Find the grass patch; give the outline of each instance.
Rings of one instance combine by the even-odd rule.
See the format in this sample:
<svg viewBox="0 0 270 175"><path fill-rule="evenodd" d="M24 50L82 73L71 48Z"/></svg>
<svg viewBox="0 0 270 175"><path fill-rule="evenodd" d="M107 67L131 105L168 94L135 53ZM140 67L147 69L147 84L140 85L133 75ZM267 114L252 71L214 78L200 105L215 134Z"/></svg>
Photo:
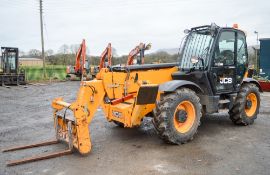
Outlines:
<svg viewBox="0 0 270 175"><path fill-rule="evenodd" d="M25 70L26 78L27 81L37 81L52 80L50 79L57 80L64 80L66 76L66 66L62 65L47 65L46 68L46 77L44 80L43 75L43 67L41 66L30 66L22 67L23 70Z"/></svg>

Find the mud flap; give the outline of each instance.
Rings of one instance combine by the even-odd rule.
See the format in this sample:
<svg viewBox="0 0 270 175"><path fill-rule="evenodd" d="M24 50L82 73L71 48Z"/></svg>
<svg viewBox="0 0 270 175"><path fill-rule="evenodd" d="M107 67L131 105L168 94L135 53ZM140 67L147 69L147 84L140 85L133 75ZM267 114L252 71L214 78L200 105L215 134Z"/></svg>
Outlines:
<svg viewBox="0 0 270 175"><path fill-rule="evenodd" d="M150 84L146 85L143 85L140 87L138 92L136 104L139 105L154 104L156 101L157 96L158 92L158 85L154 84Z"/></svg>

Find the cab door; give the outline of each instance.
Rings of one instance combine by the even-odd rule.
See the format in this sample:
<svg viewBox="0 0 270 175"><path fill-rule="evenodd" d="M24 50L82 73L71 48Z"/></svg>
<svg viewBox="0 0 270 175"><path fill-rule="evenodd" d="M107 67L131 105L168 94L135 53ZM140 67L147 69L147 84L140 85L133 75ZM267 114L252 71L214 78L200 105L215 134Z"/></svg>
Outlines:
<svg viewBox="0 0 270 175"><path fill-rule="evenodd" d="M213 86L214 93L217 94L228 93L236 91L236 85L235 87L236 81L236 60L237 54L236 56L237 51L236 42L237 32L233 30L225 30L221 31L215 45L214 50L212 61L212 66L210 67L210 71L211 83Z"/></svg>
<svg viewBox="0 0 270 175"><path fill-rule="evenodd" d="M242 82L245 74L248 70L248 52L247 48L246 37L244 33L245 32L238 31L237 34L237 49L236 66L236 87L239 88L240 88Z"/></svg>

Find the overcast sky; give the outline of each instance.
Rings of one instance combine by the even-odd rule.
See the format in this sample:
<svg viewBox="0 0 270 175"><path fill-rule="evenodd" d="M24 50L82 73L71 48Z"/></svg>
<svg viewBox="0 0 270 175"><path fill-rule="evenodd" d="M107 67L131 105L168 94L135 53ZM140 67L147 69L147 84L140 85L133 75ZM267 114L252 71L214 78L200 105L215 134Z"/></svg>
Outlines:
<svg viewBox="0 0 270 175"><path fill-rule="evenodd" d="M235 23L238 23L240 28L247 32L248 42L249 45L256 44L256 36L253 31L258 31L260 38L270 37L270 0L61 0L44 0L44 24L45 50L52 49L57 52L62 44L79 44L83 38L85 38L91 55L100 55L103 50L110 41L119 55L126 54L136 45L140 42L152 42L152 51L164 48L178 48L181 40L184 35L183 30L194 26L209 24L213 22L221 26L231 26ZM19 47L20 50L27 51L33 48L41 50L39 12L39 4L38 0L0 0L0 16L1 20L0 27L0 46L10 46Z"/></svg>

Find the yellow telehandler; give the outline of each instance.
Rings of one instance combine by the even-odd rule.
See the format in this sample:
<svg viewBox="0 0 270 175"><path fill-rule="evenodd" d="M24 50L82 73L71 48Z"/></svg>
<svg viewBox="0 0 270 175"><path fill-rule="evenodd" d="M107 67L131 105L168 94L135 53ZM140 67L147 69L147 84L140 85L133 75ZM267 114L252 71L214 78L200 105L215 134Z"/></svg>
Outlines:
<svg viewBox="0 0 270 175"><path fill-rule="evenodd" d="M108 121L113 122L120 126L128 128L139 126L145 116L151 117L158 135L165 141L174 144L181 144L192 140L200 124L201 117L206 114L216 113L223 109L229 110L230 119L237 125L249 125L253 123L259 113L261 88L258 82L251 78L247 78L248 60L246 38L245 33L237 28L222 27L213 24L203 26L195 27L185 31L186 35L178 63L145 64L141 65L115 66L102 68L94 80L88 81L82 81L78 92L76 101L70 103L63 101L62 97L54 99L52 103L54 123L56 135L56 140L4 150L8 151L56 143L60 141L66 142L69 146L68 150L51 154L9 162L8 165L14 165L37 160L49 158L66 154L76 151L83 155L90 153L92 147L89 132L89 126L99 106L103 109L105 116ZM68 110L72 111L73 116L66 116ZM140 48L143 50L149 49L148 45Z"/></svg>

